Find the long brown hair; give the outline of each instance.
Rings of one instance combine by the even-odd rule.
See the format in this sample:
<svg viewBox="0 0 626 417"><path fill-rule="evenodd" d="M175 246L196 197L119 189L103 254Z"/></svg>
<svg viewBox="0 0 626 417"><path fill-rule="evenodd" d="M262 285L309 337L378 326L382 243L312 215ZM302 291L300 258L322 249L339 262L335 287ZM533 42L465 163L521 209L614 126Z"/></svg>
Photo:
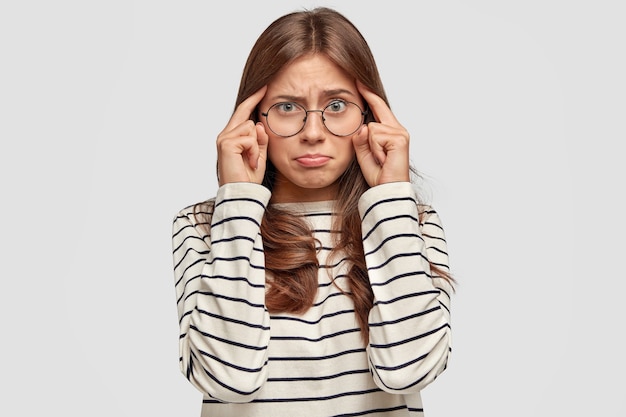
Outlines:
<svg viewBox="0 0 626 417"><path fill-rule="evenodd" d="M314 9L289 13L272 22L256 41L249 55L242 74L235 108L247 98L264 86L286 65L298 58L310 54L321 54L325 56L388 103L376 63L367 42L355 26L341 14L329 8L320 7ZM269 204L261 225L261 234L263 238L266 270L272 275L267 283L266 306L270 312L302 313L312 306L317 292L318 278L318 263L316 253L316 244L309 226L299 217L283 211ZM364 341L368 340L368 315L373 303L373 294L369 283L361 239L361 224L358 208L359 198L369 187L355 158L339 180L338 194L335 201L334 212L340 214L332 228L341 232L330 256L341 254L351 265L348 275L349 291L345 293L353 299L355 311ZM268 159L263 185L272 191L276 169ZM251 120L258 121L258 110L251 114ZM373 121L373 116L369 115L365 122Z"/></svg>

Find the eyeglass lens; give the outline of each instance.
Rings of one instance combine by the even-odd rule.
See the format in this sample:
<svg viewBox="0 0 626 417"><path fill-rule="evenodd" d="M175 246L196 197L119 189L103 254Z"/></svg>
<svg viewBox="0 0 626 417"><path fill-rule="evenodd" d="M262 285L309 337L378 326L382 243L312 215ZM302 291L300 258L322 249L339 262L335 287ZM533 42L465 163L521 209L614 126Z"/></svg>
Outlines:
<svg viewBox="0 0 626 417"><path fill-rule="evenodd" d="M322 110L308 110L296 103L285 102L273 104L265 115L268 126L276 135L287 137L292 136L300 132L304 127L309 114L315 112L319 113L326 128L333 134L337 136L347 136L356 132L363 122L364 118L364 114L360 107L354 103L341 100L337 100L332 102Z"/></svg>

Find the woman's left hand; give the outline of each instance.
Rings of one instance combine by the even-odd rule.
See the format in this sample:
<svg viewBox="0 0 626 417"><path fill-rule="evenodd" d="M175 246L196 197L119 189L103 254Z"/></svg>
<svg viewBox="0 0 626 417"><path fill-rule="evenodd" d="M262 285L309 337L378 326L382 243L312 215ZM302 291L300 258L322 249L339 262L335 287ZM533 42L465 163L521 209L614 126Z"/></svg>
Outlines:
<svg viewBox="0 0 626 417"><path fill-rule="evenodd" d="M363 125L359 131L352 137L357 159L364 177L371 187L391 182L410 181L409 160L409 133L398 121L383 99L368 89L364 85L357 81L357 88L367 103L376 121Z"/></svg>

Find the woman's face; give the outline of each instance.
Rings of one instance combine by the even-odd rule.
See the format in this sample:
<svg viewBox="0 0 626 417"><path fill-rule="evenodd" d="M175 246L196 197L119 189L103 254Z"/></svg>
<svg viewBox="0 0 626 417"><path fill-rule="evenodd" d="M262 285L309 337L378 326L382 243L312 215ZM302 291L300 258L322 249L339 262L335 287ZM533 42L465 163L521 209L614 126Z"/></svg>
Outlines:
<svg viewBox="0 0 626 417"><path fill-rule="evenodd" d="M269 137L268 157L277 170L272 197L274 202L321 201L335 199L339 178L349 165L355 156L351 136L336 136L325 127L320 112L309 112L304 128L298 133L289 137L282 137L273 132L268 125L268 118L264 117L260 118ZM340 110L345 102L352 102L363 108L363 101L357 89L354 79L323 55L316 54L304 56L285 66L272 80L260 105L261 112L266 113L275 103L283 103L273 110L281 112L269 114L269 124L276 130L278 117L289 117L296 109L321 110L332 104L327 117L327 123L333 123L329 119L331 111Z"/></svg>

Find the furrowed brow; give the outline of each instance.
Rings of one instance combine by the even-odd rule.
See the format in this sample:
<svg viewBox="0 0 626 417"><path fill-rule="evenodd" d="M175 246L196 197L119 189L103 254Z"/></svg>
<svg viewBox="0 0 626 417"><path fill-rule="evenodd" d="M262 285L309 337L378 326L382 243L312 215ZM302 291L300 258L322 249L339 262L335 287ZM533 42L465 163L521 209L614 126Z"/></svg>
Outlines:
<svg viewBox="0 0 626 417"><path fill-rule="evenodd" d="M321 95L326 98L344 95L349 95L353 97L356 95L352 91L345 89L340 88L334 89L324 90ZM302 102L306 101L306 97L286 94L282 94L272 97L272 101L279 100L289 101L296 102Z"/></svg>
<svg viewBox="0 0 626 417"><path fill-rule="evenodd" d="M347 95L354 96L354 94L351 90L344 89L338 88L340 89L336 89L326 90L323 92L324 96L329 97L347 94Z"/></svg>

